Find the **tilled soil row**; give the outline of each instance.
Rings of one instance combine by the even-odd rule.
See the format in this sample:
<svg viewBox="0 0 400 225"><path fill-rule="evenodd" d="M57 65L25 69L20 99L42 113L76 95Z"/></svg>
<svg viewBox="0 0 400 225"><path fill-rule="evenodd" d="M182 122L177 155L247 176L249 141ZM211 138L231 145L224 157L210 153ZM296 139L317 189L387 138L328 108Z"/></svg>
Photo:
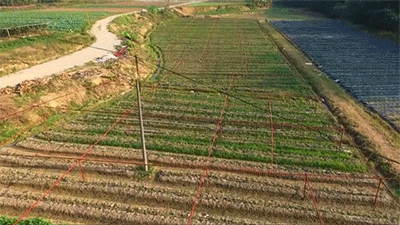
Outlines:
<svg viewBox="0 0 400 225"><path fill-rule="evenodd" d="M209 172L208 177L207 185L235 191L251 192L269 196L278 196L285 197L289 199L297 199L299 200L304 198L304 181L285 180L277 178L276 179L256 177L242 177L218 173L219 172ZM313 183L313 190L319 201L334 202L344 204L349 204L372 205L374 204L377 187L344 187L340 185L321 183ZM164 183L190 185L199 186L200 173L175 171L161 170L157 175L156 180L159 182ZM387 191L381 190L379 196L379 203L383 205L390 205L397 206L396 202Z"/></svg>
<svg viewBox="0 0 400 225"><path fill-rule="evenodd" d="M191 190L177 189L150 184L131 182L115 181L113 180L109 181L103 180L84 183L80 181L76 182L71 178L60 183L57 188L72 194L89 196L96 198L105 197L118 202L122 199L141 204L157 204L168 205L169 207L189 210L193 200L193 194ZM303 220L315 220L315 210L312 204L296 204L292 202L260 199L259 197L243 197L232 194L218 193L209 194L203 192L199 206L199 210L204 210L210 213L215 211L216 209L246 216L251 215L255 216L264 215L269 217L286 218L291 218ZM0 182L6 185L10 185L6 180L13 180L12 186L26 186L36 188L46 189L55 181L54 176L35 174L27 170L18 170L18 174L14 170L2 171L5 175L0 175ZM333 223L350 223L373 224L383 224L388 223L388 219L382 219L389 217L389 220L395 220L388 214L383 216L376 215L383 218L369 218L374 215L358 212L354 215L348 211L340 213L331 210L322 212L326 219ZM12 179L9 178L11 172Z"/></svg>
<svg viewBox="0 0 400 225"><path fill-rule="evenodd" d="M237 160L231 160L219 158L211 158L211 162L209 168L213 170L217 170L258 175L263 176L293 180L300 180L304 181L304 170L300 170L298 167L280 166L275 165L271 171L271 164ZM325 170L311 170L310 168L308 177L312 182L335 183L343 185L370 187L377 187L378 182L371 174L353 173L344 173ZM79 156L85 152L90 145L80 144L76 144L41 140L36 138L30 138L26 140L18 143L15 146L21 148L25 151L43 153L71 154ZM148 150L148 157L149 161L155 164L172 167L193 168L204 168L205 157L183 154L154 151ZM105 146L96 146L90 156L127 160L142 161L141 150L137 149L119 147Z"/></svg>
<svg viewBox="0 0 400 225"><path fill-rule="evenodd" d="M188 214L186 211L175 210L170 208L152 207L141 205L140 206L116 202L107 201L90 198L82 198L76 197L55 195L57 196L50 196L35 209L44 213L57 214L70 217L78 217L89 220L94 220L100 222L116 222L130 224L166 224L170 225L175 224L185 224L187 220ZM39 194L26 191L22 192L10 190L4 190L0 192L0 199L5 200L0 204L4 207L9 207L18 208L22 210L29 207L30 204L34 202ZM224 217L200 213L198 213L194 219L192 224L229 224L246 225L265 224L264 222L249 220L251 219L243 219Z"/></svg>
<svg viewBox="0 0 400 225"><path fill-rule="evenodd" d="M220 173L213 173L208 176L211 185L227 189L256 192L264 193L262 195L272 195L285 197L295 199L303 199L304 182L298 181L283 180L277 179L271 179L257 180L249 178L241 178L233 176L221 176ZM343 203L373 205L375 197L376 188L365 188L367 187L357 188L343 187L339 185L314 185L313 189L318 199ZM34 158L24 158L12 156L0 156L0 162L6 165L22 167L27 167L51 169L67 170L74 160L65 160L44 158L40 159ZM131 178L136 176L134 166L115 164L107 164L92 162L86 162L83 169L87 172L96 172L102 174L114 176L116 175ZM177 183L194 186L199 185L200 175L195 172L189 173L179 173L161 170L156 177L159 182L175 184ZM387 192L381 191L379 198L380 205L395 205L395 202Z"/></svg>

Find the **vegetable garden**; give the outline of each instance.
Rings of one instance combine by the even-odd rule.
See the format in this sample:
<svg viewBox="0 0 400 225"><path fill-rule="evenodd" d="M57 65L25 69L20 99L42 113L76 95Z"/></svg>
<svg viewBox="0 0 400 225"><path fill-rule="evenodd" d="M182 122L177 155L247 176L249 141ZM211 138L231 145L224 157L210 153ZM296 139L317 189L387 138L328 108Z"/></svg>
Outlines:
<svg viewBox="0 0 400 225"><path fill-rule="evenodd" d="M151 35L151 42L162 54L162 64L159 72L142 81L142 90L145 134L149 160L154 167L154 174L143 179L137 168L141 161L139 122L135 111L126 111L135 105L135 90L117 98L98 109L84 114L78 118L5 148L1 151L0 184L0 214L7 210L19 215L35 202L43 191L47 190L72 163L80 163L35 209L33 213L50 218L68 218L72 221L94 223L145 224L252 224L286 223L361 224L399 224L399 204L382 182L365 163L353 143L309 86L283 56L256 21L243 19L217 19L183 18L160 24ZM90 150L90 154L85 159L79 158ZM90 148L97 140L99 145Z"/></svg>
<svg viewBox="0 0 400 225"><path fill-rule="evenodd" d="M0 24L1 28L11 28L20 26L38 24L49 23L48 27L51 29L58 30L76 31L81 29L92 21L96 20L101 17L108 15L110 13L104 12L49 12L33 11L30 10L26 11L10 11L0 12Z"/></svg>

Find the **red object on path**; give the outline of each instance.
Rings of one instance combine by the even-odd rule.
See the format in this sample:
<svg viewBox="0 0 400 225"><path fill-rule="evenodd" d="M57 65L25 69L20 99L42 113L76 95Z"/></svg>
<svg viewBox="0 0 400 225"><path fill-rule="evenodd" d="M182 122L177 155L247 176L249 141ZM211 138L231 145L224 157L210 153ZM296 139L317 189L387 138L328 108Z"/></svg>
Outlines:
<svg viewBox="0 0 400 225"><path fill-rule="evenodd" d="M126 54L127 48L128 47L124 47L122 48L118 51L115 53L114 52L114 56L118 57L118 58Z"/></svg>

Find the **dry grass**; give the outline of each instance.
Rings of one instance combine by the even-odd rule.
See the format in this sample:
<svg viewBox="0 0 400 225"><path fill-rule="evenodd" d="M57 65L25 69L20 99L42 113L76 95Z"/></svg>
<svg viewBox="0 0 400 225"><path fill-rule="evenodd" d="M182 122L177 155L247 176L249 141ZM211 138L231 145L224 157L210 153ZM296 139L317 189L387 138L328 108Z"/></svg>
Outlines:
<svg viewBox="0 0 400 225"><path fill-rule="evenodd" d="M2 60L0 67L0 76L2 76L39 64L55 59L59 57L79 50L91 44L94 40L91 36L74 33L68 33L58 34L47 32L43 32L42 34L34 37L22 37L18 39L10 40L3 40L2 45L6 46L2 52L0 49L0 57Z"/></svg>

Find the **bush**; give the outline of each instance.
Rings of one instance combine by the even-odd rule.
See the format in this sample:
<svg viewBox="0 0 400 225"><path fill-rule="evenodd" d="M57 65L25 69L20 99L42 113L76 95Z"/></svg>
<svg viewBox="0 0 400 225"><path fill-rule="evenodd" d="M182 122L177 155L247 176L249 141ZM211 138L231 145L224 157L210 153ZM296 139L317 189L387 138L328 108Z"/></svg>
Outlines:
<svg viewBox="0 0 400 225"><path fill-rule="evenodd" d="M120 36L125 38L131 41L135 41L137 38L138 37L129 30L126 30L122 32L121 31Z"/></svg>
<svg viewBox="0 0 400 225"><path fill-rule="evenodd" d="M158 13L159 12L159 8L155 6L152 6L148 8L148 12L153 13Z"/></svg>
<svg viewBox="0 0 400 225"><path fill-rule="evenodd" d="M145 171L144 165L140 165L135 168L135 171L137 178L141 179L154 175L156 173L155 169L152 165L148 165L148 171Z"/></svg>

